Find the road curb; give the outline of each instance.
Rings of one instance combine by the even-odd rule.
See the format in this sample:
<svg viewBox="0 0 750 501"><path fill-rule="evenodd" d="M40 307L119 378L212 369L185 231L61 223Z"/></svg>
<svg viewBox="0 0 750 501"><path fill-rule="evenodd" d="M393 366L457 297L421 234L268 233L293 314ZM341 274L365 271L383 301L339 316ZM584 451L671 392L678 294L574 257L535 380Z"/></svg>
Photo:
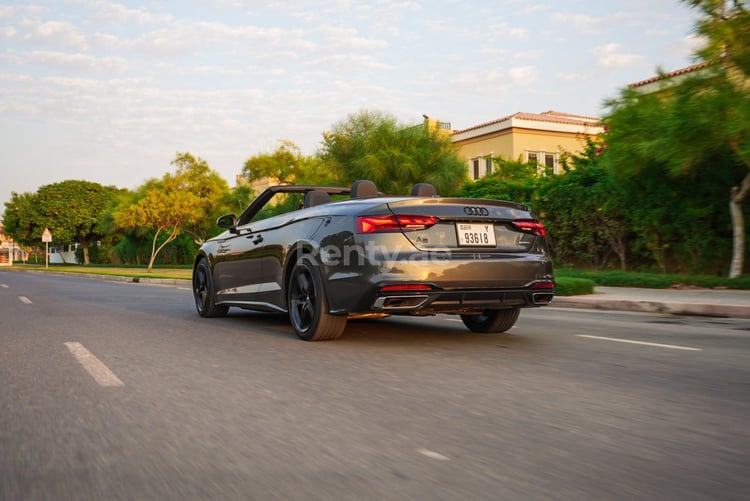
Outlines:
<svg viewBox="0 0 750 501"><path fill-rule="evenodd" d="M715 304L661 301L644 301L625 299L620 299L592 296L556 296L549 307L592 309L599 310L659 313L677 315L719 317L750 318L750 306L734 304Z"/></svg>
<svg viewBox="0 0 750 501"><path fill-rule="evenodd" d="M11 271L19 271L25 273L43 274L46 275L71 277L71 276L90 279L116 282L161 285L168 285L191 286L191 279L158 278L144 277L131 277L112 275L108 275L84 273L74 273L34 270L8 270Z"/></svg>

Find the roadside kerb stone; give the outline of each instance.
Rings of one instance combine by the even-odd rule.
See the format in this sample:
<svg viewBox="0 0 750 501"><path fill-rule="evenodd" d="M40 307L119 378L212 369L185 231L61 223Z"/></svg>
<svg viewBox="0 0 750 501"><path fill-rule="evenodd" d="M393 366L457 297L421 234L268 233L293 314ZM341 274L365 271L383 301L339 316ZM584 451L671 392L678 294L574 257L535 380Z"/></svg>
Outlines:
<svg viewBox="0 0 750 501"><path fill-rule="evenodd" d="M750 292L746 291L703 290L681 291L674 290L621 288L613 287L596 287L596 294L575 296L556 296L549 307L575 308L616 311L624 311L692 316L750 318Z"/></svg>

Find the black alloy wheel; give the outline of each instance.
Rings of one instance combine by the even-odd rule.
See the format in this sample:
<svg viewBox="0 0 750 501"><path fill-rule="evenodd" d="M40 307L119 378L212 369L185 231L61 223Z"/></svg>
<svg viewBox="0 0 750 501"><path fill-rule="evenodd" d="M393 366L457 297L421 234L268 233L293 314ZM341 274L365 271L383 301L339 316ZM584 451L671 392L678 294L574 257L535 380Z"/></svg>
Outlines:
<svg viewBox="0 0 750 501"><path fill-rule="evenodd" d="M210 273L210 269L206 260L201 258L193 273L193 290L196 308L200 316L205 317L221 317L226 315L228 311L228 306L215 305L214 293Z"/></svg>
<svg viewBox="0 0 750 501"><path fill-rule="evenodd" d="M291 274L287 289L288 297L288 305L290 320L297 336L303 340L314 341L336 339L342 334L347 322L346 316L333 315L329 313L323 284L318 265L310 255L303 255L297 262Z"/></svg>

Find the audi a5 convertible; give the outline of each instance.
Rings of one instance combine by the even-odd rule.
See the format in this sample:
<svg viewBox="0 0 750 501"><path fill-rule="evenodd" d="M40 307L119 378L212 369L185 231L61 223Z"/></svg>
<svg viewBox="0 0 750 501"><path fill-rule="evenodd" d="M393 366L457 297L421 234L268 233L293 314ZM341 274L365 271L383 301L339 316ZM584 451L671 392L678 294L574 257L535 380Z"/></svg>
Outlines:
<svg viewBox="0 0 750 501"><path fill-rule="evenodd" d="M527 206L507 201L440 197L429 183L417 183L409 196L382 195L372 181L358 180L350 187L299 185L272 186L260 194L239 217L232 214L219 217L217 224L226 231L202 244L194 261L192 285L197 311L202 318L226 316L230 307L288 314L296 336L307 341L337 339L344 331L348 319L409 315L457 314L469 330L480 333L499 333L509 330L518 320L520 309L548 305L554 296L555 281L544 228Z"/></svg>

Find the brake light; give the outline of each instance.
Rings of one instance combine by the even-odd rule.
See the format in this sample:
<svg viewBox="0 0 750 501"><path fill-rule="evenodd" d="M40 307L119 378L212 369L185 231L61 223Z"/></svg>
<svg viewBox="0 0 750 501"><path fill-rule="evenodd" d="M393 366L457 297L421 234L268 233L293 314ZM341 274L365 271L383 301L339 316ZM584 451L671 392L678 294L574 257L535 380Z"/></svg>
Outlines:
<svg viewBox="0 0 750 501"><path fill-rule="evenodd" d="M524 232L531 233L538 236L546 237L546 231L542 223L537 220L531 219L527 220L518 220L513 222L512 225L517 229Z"/></svg>
<svg viewBox="0 0 750 501"><path fill-rule="evenodd" d="M405 215L381 215L377 216L362 216L357 218L357 233L372 233L425 230L437 223L439 219L433 216Z"/></svg>
<svg viewBox="0 0 750 501"><path fill-rule="evenodd" d="M388 285L384 286L379 290L382 292L393 292L416 291L428 291L433 290L431 286L424 284L395 284L393 285Z"/></svg>
<svg viewBox="0 0 750 501"><path fill-rule="evenodd" d="M536 289L554 289L555 287L555 283L550 281L539 281L541 282L536 282L531 285L531 288Z"/></svg>

